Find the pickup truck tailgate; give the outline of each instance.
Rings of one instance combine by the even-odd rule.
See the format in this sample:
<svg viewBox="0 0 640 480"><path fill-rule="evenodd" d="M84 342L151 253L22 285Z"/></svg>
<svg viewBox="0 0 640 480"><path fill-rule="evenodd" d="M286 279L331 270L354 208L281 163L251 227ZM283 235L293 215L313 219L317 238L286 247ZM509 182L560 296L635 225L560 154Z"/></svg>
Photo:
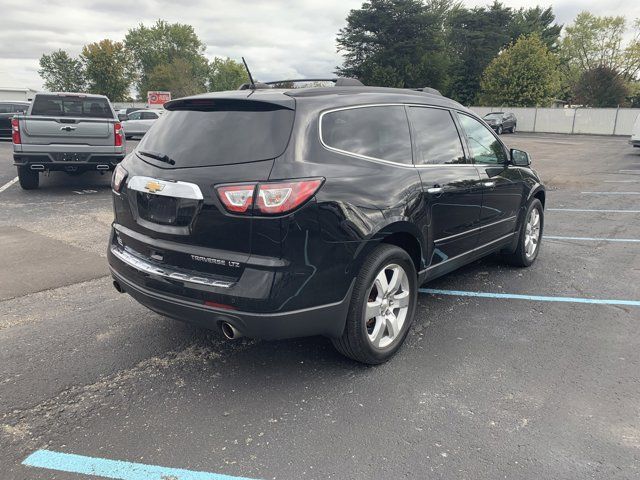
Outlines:
<svg viewBox="0 0 640 480"><path fill-rule="evenodd" d="M22 118L22 143L43 145L52 144L103 145L114 145L114 121L103 119L89 119L54 117L33 117L27 116Z"/></svg>

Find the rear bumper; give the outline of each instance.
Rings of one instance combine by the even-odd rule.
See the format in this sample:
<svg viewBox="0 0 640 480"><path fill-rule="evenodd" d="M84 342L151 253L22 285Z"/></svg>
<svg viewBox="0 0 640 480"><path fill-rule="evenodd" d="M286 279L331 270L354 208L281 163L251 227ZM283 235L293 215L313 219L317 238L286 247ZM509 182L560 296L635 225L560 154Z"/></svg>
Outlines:
<svg viewBox="0 0 640 480"><path fill-rule="evenodd" d="M240 333L250 338L271 340L319 335L338 337L342 334L349 305L353 284L343 299L336 303L287 312L265 313L246 312L212 307L188 298L180 298L147 288L126 277L114 267L113 262L110 266L112 276L122 289L137 301L151 310L162 315L210 329L219 329L223 322L227 322L234 326Z"/></svg>
<svg viewBox="0 0 640 480"><path fill-rule="evenodd" d="M14 166L26 166L36 170L59 171L77 171L100 170L113 170L117 164L121 162L124 158L125 154L76 152L66 153L57 152L45 153L29 153L22 152L18 153L14 153Z"/></svg>

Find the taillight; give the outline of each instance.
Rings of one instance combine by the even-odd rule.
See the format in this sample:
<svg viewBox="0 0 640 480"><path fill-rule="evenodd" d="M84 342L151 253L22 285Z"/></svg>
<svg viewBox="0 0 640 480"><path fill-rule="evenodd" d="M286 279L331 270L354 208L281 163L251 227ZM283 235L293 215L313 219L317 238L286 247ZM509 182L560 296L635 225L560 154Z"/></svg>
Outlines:
<svg viewBox="0 0 640 480"><path fill-rule="evenodd" d="M118 164L115 169L113 174L111 183L112 189L116 192L120 192L122 186L128 174L125 168Z"/></svg>
<svg viewBox="0 0 640 480"><path fill-rule="evenodd" d="M309 179L280 182L255 184L239 184L218 186L216 190L220 199L228 211L236 213L247 213L253 205L254 214L279 215L293 211L304 203L316 193L322 184L323 179Z"/></svg>
<svg viewBox="0 0 640 480"><path fill-rule="evenodd" d="M305 202L316 193L322 183L322 179L312 179L314 180L293 181L289 182L260 184L258 188L258 197L256 201L257 208L260 213L267 214L282 214L294 210Z"/></svg>
<svg viewBox="0 0 640 480"><path fill-rule="evenodd" d="M12 136L12 142L15 144L21 144L21 139L19 125L19 120L15 118L11 118Z"/></svg>
<svg viewBox="0 0 640 480"><path fill-rule="evenodd" d="M220 199L227 210L237 213L245 213L253 203L253 197L256 184L242 184L240 185L229 185L217 187L217 191Z"/></svg>
<svg viewBox="0 0 640 480"><path fill-rule="evenodd" d="M122 128L121 123L117 122L114 125L114 145L117 146L122 146L123 144L123 139Z"/></svg>

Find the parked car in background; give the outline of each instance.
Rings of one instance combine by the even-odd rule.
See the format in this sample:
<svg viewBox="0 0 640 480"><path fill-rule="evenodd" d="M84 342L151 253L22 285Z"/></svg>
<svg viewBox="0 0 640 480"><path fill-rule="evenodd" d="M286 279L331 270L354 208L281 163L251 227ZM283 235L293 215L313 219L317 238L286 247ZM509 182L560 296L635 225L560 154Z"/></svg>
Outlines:
<svg viewBox="0 0 640 480"><path fill-rule="evenodd" d="M113 173L112 181L114 220L107 254L115 287L160 314L220 330L227 338L248 337L270 339L317 335L329 336L340 353L369 365L385 362L400 348L412 325L420 285L490 253L500 252L508 263L526 268L538 257L542 237L545 189L524 151L509 149L479 117L461 105L440 95L404 89L355 86L291 89L262 89L220 92L173 100L165 104L167 111Z"/></svg>
<svg viewBox="0 0 640 480"><path fill-rule="evenodd" d="M632 132L632 135L630 140L630 144L635 147L640 148L640 116L639 114L635 121Z"/></svg>
<svg viewBox="0 0 640 480"><path fill-rule="evenodd" d="M133 112L142 110L146 110L146 108L144 107L130 107L126 108L118 109L117 114L119 121L123 121L127 120L128 115Z"/></svg>
<svg viewBox="0 0 640 480"><path fill-rule="evenodd" d="M149 129L165 110L139 110L128 114L127 119L122 122L123 131L127 139L134 137L141 137L145 135Z"/></svg>
<svg viewBox="0 0 640 480"><path fill-rule="evenodd" d="M487 114L483 117L489 126L500 135L504 132L515 133L517 126L517 119L513 113L501 112L492 112Z"/></svg>
<svg viewBox="0 0 640 480"><path fill-rule="evenodd" d="M112 170L125 156L125 142L120 123L107 97L102 95L67 93L37 93L26 113L17 115L11 120L14 156L14 164L17 168L20 185L24 189L36 189L39 184L39 173L46 171L62 171L72 175L91 170L106 171Z"/></svg>
<svg viewBox="0 0 640 480"><path fill-rule="evenodd" d="M5 139L9 139L12 137L11 128L11 118L17 114L23 113L28 109L30 102L10 101L2 101L0 104L0 138Z"/></svg>

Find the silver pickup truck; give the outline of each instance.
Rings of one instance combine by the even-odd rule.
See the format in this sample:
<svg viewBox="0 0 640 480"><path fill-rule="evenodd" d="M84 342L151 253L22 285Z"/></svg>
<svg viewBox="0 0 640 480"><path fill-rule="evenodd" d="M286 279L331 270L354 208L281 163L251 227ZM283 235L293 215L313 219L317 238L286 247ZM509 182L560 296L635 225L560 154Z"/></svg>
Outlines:
<svg viewBox="0 0 640 480"><path fill-rule="evenodd" d="M14 156L14 164L17 168L20 185L24 189L36 189L39 184L39 173L47 171L61 171L73 175L93 170L102 171L112 170L125 156L125 137L116 114L106 96L99 95L66 93L37 93L26 114L15 116L12 120L12 132Z"/></svg>

